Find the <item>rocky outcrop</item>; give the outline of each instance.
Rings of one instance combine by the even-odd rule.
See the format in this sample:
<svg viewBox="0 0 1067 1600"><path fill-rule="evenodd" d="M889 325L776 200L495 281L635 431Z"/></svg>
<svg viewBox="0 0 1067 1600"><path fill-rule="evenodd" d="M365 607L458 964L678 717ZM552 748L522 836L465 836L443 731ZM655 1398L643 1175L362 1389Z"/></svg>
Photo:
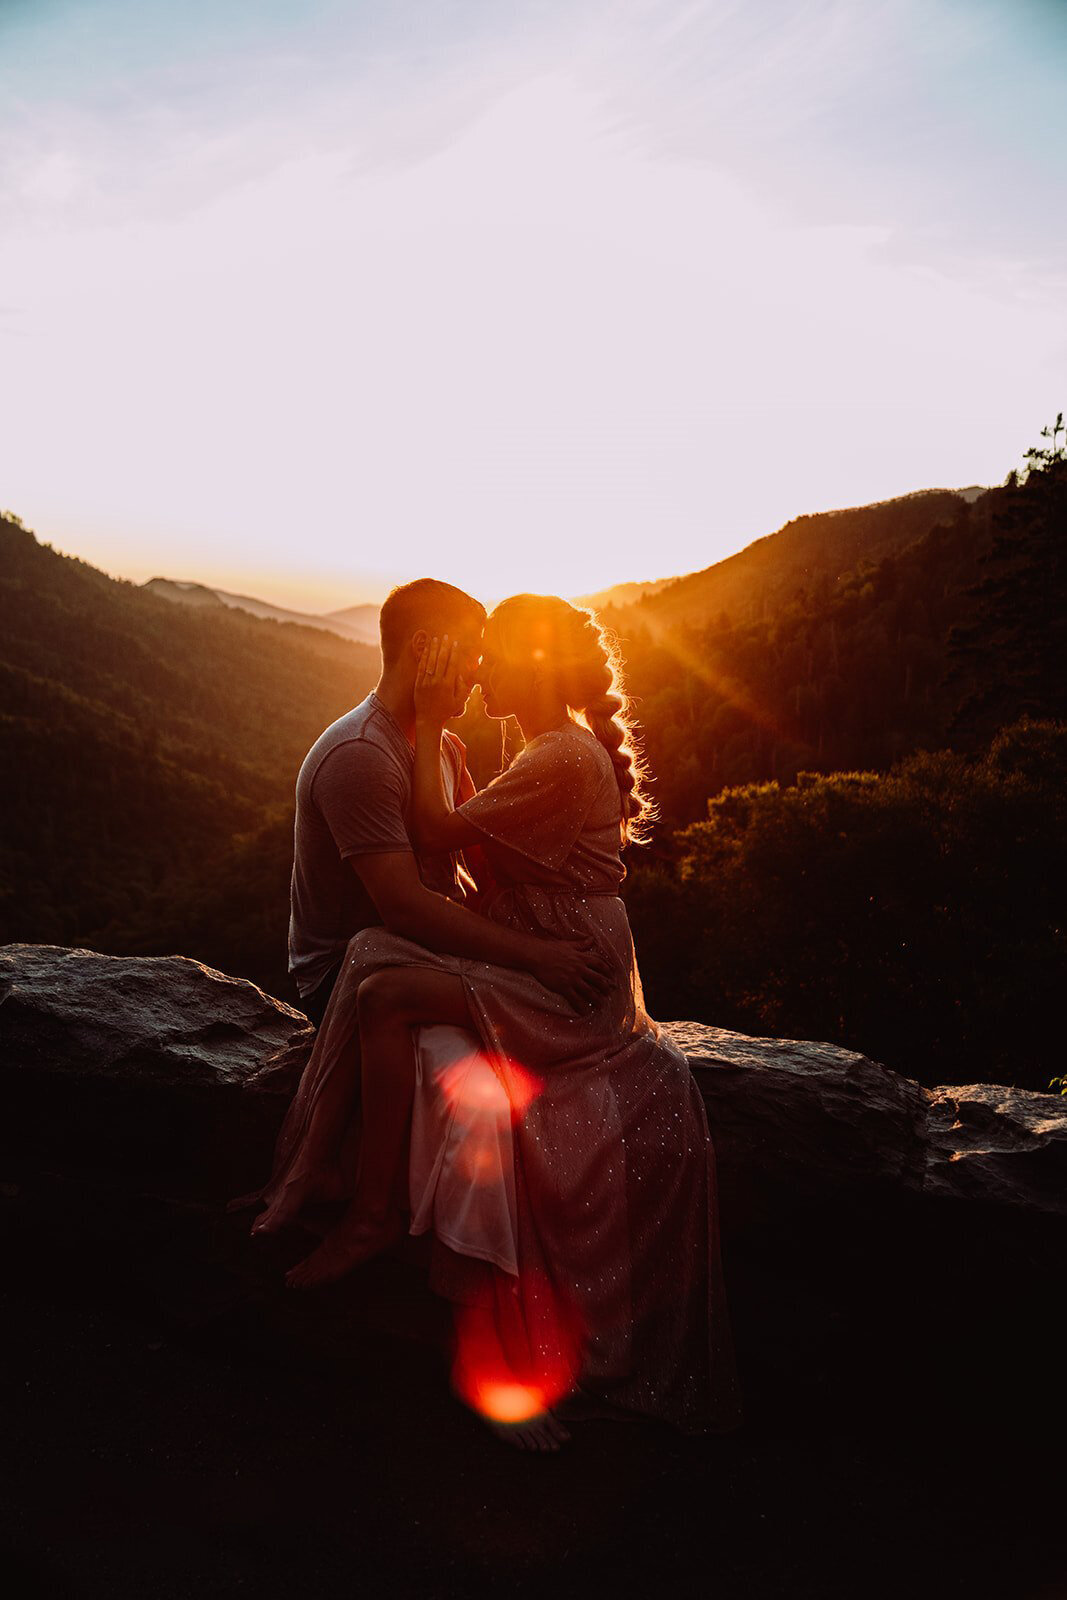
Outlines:
<svg viewBox="0 0 1067 1600"><path fill-rule="evenodd" d="M269 1166L274 1137L314 1035L304 1015L245 982L183 957L122 958L57 947L16 944L0 947L0 1065L5 1116L0 1123L0 1158L10 1172L30 1164L65 1173L76 1172L179 1197L216 1198L261 1181Z"/></svg>
<svg viewBox="0 0 1067 1600"><path fill-rule="evenodd" d="M157 1082L183 1089L247 1084L301 1029L312 1035L303 1014L267 995L250 982L230 977L185 957L111 957L84 950L17 944L0 947L0 1044L9 1067L27 1069L36 1065L63 1072L126 1080L145 1073Z"/></svg>
<svg viewBox="0 0 1067 1600"><path fill-rule="evenodd" d="M1061 1216L1067 1215L1067 1099L1055 1095L988 1084L926 1088L861 1055L828 1043L755 1038L700 1024L681 1022L667 1025L686 1052L705 1099L716 1143L735 1174L746 1174L746 1185L773 1183L799 1197L874 1185Z"/></svg>
<svg viewBox="0 0 1067 1600"><path fill-rule="evenodd" d="M240 1192L266 1177L274 1137L314 1038L302 1014L246 983L181 957L122 958L46 946L10 945L0 949L0 1054L5 1108L3 1158L8 1167L30 1161L109 1174L113 1181L217 1199ZM774 1208L878 1191L989 1205L1002 1211L1067 1216L1067 1101L1056 1096L984 1084L928 1089L861 1055L827 1043L755 1038L701 1024L681 1022L666 1025L686 1051L708 1108L724 1196L738 1220L757 1218Z"/></svg>

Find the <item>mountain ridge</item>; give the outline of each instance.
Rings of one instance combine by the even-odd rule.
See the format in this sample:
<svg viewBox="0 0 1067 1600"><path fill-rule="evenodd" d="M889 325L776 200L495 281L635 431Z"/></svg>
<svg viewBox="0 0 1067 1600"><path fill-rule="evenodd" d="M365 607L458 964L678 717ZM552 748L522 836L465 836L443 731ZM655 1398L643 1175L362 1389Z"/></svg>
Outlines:
<svg viewBox="0 0 1067 1600"><path fill-rule="evenodd" d="M873 563L908 547L950 517L957 507L973 504L984 492L924 489L875 503L801 515L707 567L673 579L625 606L604 606L605 619L617 628L643 627L655 636L668 628L698 623L724 615L736 623L763 617L792 592L821 582L826 591L863 562Z"/></svg>
<svg viewBox="0 0 1067 1600"><path fill-rule="evenodd" d="M925 489L877 502L804 514L757 538L705 568L655 579L621 581L594 592L571 597L571 604L615 616L680 585L706 579L744 557L752 560L752 553L770 541L778 541L773 550L780 556L783 537L814 521L819 524L841 517L851 518L912 502L948 498L970 504L989 491L980 485L957 490ZM322 613L309 613L267 602L255 597L222 590L195 580L179 580L156 575L141 586L149 592L178 603L207 606L217 602L232 609L241 609L259 617L320 629L367 644L377 644L379 606L365 603ZM876 551L853 549L843 570L847 570L858 556L883 554L897 545L892 539Z"/></svg>
<svg viewBox="0 0 1067 1600"><path fill-rule="evenodd" d="M261 619L320 629L357 643L374 646L378 644L378 606L369 604L358 605L323 614L302 612L261 600L256 597L218 589L198 581L180 580L157 576L146 581L141 587L147 592L174 603L197 606L221 606L228 609L244 611Z"/></svg>

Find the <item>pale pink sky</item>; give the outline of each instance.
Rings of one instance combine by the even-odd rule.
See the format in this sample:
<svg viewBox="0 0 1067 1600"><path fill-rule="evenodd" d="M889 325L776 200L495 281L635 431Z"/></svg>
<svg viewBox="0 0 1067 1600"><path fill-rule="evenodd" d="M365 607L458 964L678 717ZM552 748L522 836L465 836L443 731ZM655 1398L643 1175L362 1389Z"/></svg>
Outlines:
<svg viewBox="0 0 1067 1600"><path fill-rule="evenodd" d="M15 2L0 12L0 501L51 543L122 576L193 578L318 610L379 596L391 581L430 571L492 597L519 588L572 592L705 566L797 514L932 487L998 482L1063 404L1067 327L1061 151L1064 11L1033 0L913 0L674 4L427 4L400 26L396 7L101 0Z"/></svg>

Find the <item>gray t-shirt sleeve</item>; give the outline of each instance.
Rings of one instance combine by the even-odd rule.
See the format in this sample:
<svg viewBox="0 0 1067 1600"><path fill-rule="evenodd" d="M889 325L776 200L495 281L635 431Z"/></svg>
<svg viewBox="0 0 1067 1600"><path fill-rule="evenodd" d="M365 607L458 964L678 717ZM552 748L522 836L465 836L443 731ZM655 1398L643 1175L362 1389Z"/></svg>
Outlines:
<svg viewBox="0 0 1067 1600"><path fill-rule="evenodd" d="M401 775L387 753L368 739L358 739L338 746L323 759L313 781L312 797L329 828L342 859L361 854L413 850L404 820L404 790Z"/></svg>

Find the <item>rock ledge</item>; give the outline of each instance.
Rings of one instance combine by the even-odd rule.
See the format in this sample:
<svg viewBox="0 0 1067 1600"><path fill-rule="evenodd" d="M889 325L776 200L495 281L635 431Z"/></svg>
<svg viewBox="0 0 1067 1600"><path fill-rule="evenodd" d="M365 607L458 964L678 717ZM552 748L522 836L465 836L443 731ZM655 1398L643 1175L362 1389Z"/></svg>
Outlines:
<svg viewBox="0 0 1067 1600"><path fill-rule="evenodd" d="M123 958L51 946L0 946L0 1049L9 1135L3 1157L9 1168L32 1160L104 1171L117 1182L151 1183L204 1196L225 1196L264 1179L275 1133L308 1054L313 1036L302 1014L247 983L182 957ZM1067 1215L1067 1101L1058 1096L983 1084L926 1089L875 1061L828 1043L751 1037L691 1021L664 1024L685 1049L708 1109L724 1193L739 1216L758 1217L783 1201L818 1201L851 1192L886 1190L1057 1216Z"/></svg>

